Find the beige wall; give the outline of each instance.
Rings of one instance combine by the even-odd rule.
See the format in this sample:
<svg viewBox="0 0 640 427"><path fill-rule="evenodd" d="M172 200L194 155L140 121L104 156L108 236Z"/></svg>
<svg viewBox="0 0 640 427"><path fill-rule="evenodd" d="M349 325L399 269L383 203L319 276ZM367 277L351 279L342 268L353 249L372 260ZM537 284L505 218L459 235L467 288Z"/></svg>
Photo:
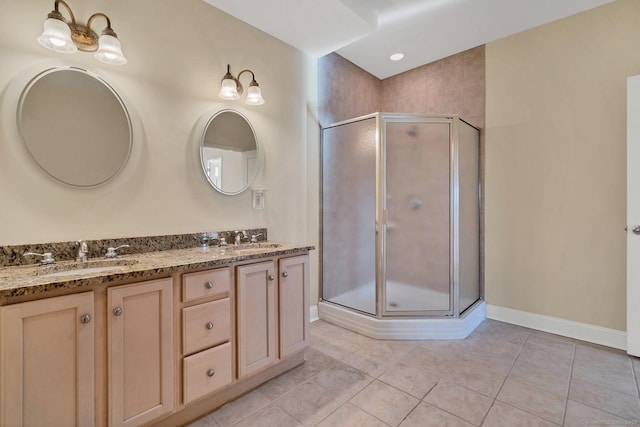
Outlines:
<svg viewBox="0 0 640 427"><path fill-rule="evenodd" d="M0 245L66 240L182 233L207 230L268 227L270 239L316 244L317 237L317 197L310 197L317 185L317 62L297 50L219 11L201 0L163 1L149 0L69 1L74 13L83 23L94 11L108 13L130 63L120 67L101 64L88 53L58 54L40 47L35 41L53 4L52 0L24 0L4 3L0 21L0 98L2 102L0 138ZM91 189L67 188L50 179L34 165L15 134L12 80L26 71L52 64L77 65L97 73L119 90L134 116L136 134L132 156L122 174L102 187ZM265 150L265 162L255 186L267 188L265 209L257 212L251 208L251 191L235 197L222 196L209 187L200 169L194 128L202 116L224 108L236 108L250 119ZM247 67L254 71L267 103L260 107L250 107L239 101L222 101L216 95L228 62L234 74Z"/></svg>
<svg viewBox="0 0 640 427"><path fill-rule="evenodd" d="M636 0L619 0L611 4L488 44L486 48L486 222L485 252L486 258L486 300L491 304L625 331L625 223L626 77L640 73L640 57L637 53L640 36L640 3Z"/></svg>

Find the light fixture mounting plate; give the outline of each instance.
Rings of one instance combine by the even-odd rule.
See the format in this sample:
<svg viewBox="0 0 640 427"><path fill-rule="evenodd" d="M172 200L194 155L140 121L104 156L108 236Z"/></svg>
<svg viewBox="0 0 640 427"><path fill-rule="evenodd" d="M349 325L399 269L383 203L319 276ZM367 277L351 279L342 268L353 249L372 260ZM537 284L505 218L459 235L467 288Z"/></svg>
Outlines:
<svg viewBox="0 0 640 427"><path fill-rule="evenodd" d="M83 25L76 23L75 26L70 25L71 35L72 40L77 46L78 50L86 52L95 52L98 48L98 35L94 31L87 27Z"/></svg>

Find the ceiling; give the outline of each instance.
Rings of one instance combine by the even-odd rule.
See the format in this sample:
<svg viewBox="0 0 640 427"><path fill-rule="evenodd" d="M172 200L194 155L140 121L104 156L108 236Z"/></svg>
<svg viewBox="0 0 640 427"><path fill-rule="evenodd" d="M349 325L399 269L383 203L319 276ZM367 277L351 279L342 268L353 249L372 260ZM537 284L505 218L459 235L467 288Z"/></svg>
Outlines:
<svg viewBox="0 0 640 427"><path fill-rule="evenodd" d="M483 44L608 3L614 0L268 0L204 0L209 4L315 57L335 52L377 77L383 79ZM405 54L401 61L390 61L389 56L397 52Z"/></svg>

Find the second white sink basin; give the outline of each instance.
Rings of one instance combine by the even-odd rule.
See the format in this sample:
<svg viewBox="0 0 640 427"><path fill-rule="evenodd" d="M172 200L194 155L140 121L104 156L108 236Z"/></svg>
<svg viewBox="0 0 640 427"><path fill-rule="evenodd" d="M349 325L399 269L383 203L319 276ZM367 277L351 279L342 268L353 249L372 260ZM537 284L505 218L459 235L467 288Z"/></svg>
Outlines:
<svg viewBox="0 0 640 427"><path fill-rule="evenodd" d="M42 275L42 277L57 277L79 275L83 275L88 274L99 273L107 271L112 271L116 272L127 268L127 266L105 266L101 267L97 267L81 268L71 270L67 270L59 271Z"/></svg>

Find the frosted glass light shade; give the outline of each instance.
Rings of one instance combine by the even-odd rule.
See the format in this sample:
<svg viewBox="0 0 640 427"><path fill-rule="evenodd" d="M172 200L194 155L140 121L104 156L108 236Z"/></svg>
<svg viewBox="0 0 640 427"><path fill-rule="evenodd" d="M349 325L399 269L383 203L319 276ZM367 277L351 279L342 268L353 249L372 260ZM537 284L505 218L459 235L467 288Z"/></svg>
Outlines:
<svg viewBox="0 0 640 427"><path fill-rule="evenodd" d="M42 34L37 39L38 43L44 47L57 52L64 53L72 53L77 51L77 47L73 42L71 38L71 31L69 27L65 22L55 18L47 18L44 23Z"/></svg>
<svg viewBox="0 0 640 427"><path fill-rule="evenodd" d="M98 40L98 48L94 55L96 59L104 63L116 65L121 65L127 63L127 59L124 57L119 40L114 36L107 34L102 34Z"/></svg>
<svg viewBox="0 0 640 427"><path fill-rule="evenodd" d="M256 85L250 85L247 91L246 104L253 105L261 105L265 103L265 101L262 96L260 87Z"/></svg>
<svg viewBox="0 0 640 427"><path fill-rule="evenodd" d="M218 95L220 98L228 100L237 100L240 96L237 91L237 85L234 79L230 78L223 78L221 85L221 89Z"/></svg>

